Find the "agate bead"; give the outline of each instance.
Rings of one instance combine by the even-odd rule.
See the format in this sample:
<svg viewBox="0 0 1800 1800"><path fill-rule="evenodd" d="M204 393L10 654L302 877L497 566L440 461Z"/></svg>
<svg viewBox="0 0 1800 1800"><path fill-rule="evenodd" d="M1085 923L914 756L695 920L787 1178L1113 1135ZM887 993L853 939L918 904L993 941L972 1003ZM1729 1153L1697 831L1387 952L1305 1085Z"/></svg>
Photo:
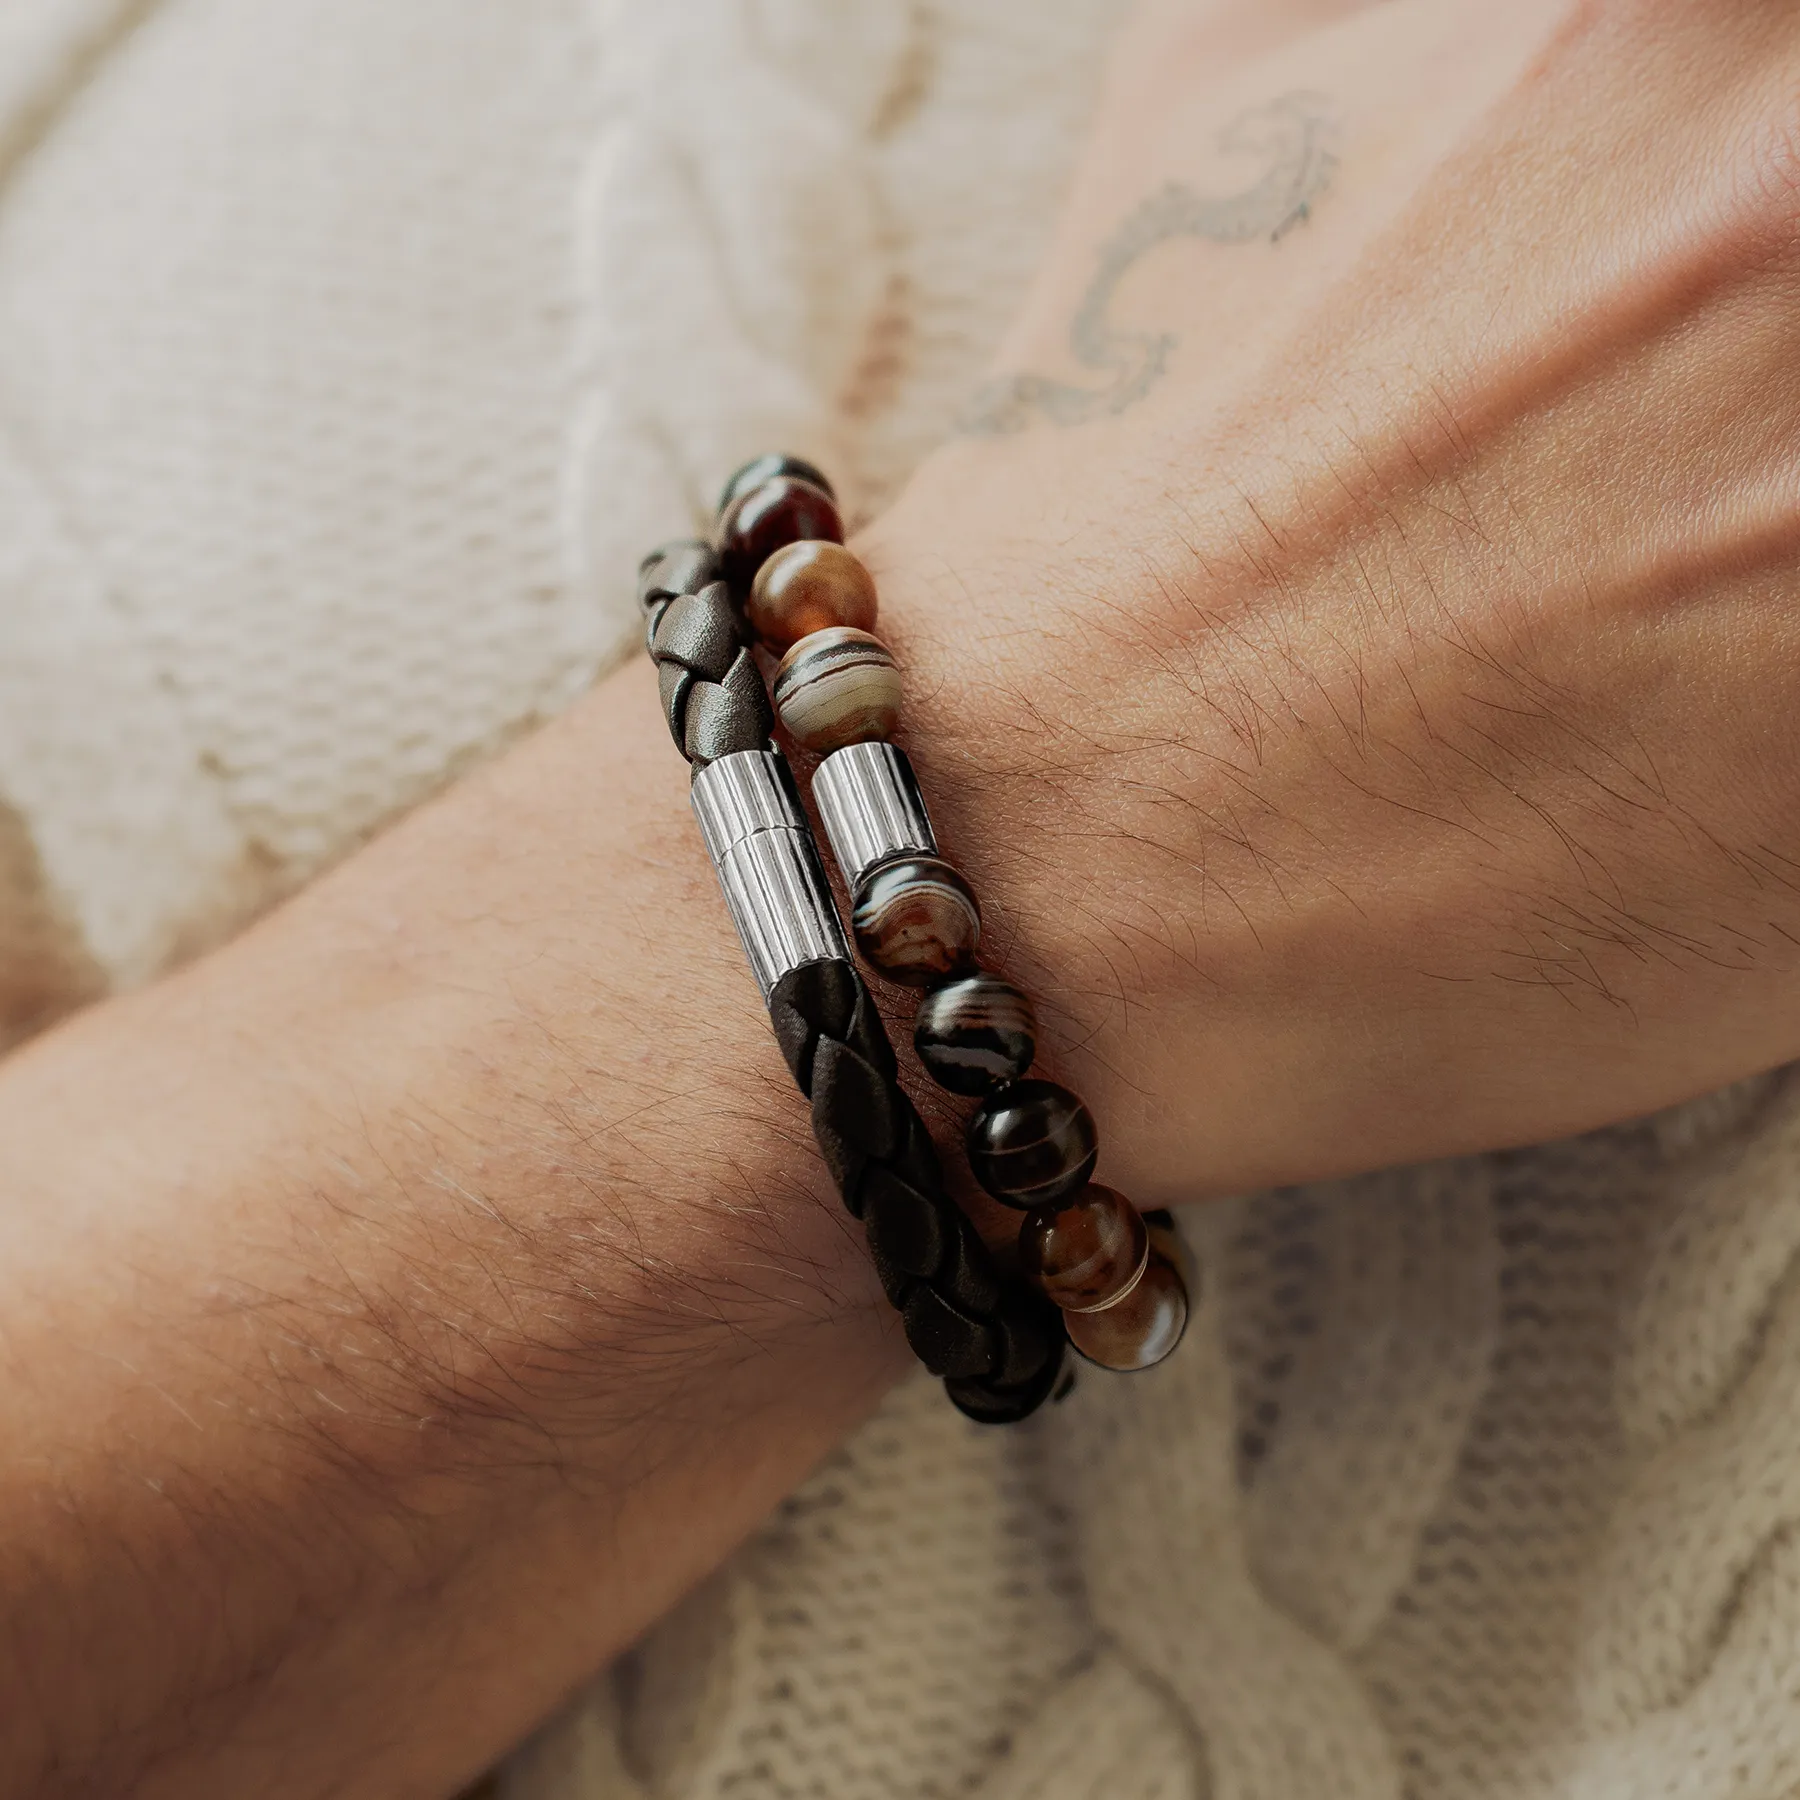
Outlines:
<svg viewBox="0 0 1800 1800"><path fill-rule="evenodd" d="M740 466L725 483L716 512L721 518L738 497L751 489L779 476L792 476L811 484L835 500L835 491L830 481L819 468L802 458L779 453L766 453Z"/></svg>
<svg viewBox="0 0 1800 1800"><path fill-rule="evenodd" d="M1021 1267L1052 1301L1069 1312L1094 1311L1122 1302L1142 1277L1150 1252L1149 1232L1135 1206L1114 1190L1091 1182L1074 1199L1033 1209L1020 1229L1018 1244Z"/></svg>
<svg viewBox="0 0 1800 1800"><path fill-rule="evenodd" d="M864 630L834 626L808 635L790 648L779 665L773 683L773 702L783 725L801 745L823 753L854 743L886 739L898 723L901 695L899 672L891 653L880 640Z"/></svg>
<svg viewBox="0 0 1800 1800"><path fill-rule="evenodd" d="M725 576L740 603L748 596L754 577L765 560L779 548L800 540L843 541L843 528L835 502L825 490L794 476L776 476L742 492L725 513L719 526L719 552Z"/></svg>
<svg viewBox="0 0 1800 1800"><path fill-rule="evenodd" d="M840 544L827 540L799 540L774 551L755 573L745 613L753 632L774 651L783 652L807 635L836 626L871 631L877 618L877 596L873 579L859 559Z"/></svg>
<svg viewBox="0 0 1800 1800"><path fill-rule="evenodd" d="M1035 1055L1036 1020L1029 998L1010 983L989 974L978 974L937 987L925 996L914 1020L914 1047L924 1068L941 1087L958 1094L979 1095L1025 1074Z"/></svg>
<svg viewBox="0 0 1800 1800"><path fill-rule="evenodd" d="M1006 1084L982 1102L970 1120L965 1138L970 1166L978 1182L993 1197L1025 1211L1060 1200L1084 1187L1092 1173L1098 1156L1097 1127L1086 1105L1067 1088L1047 1080L1029 1078Z"/></svg>
<svg viewBox="0 0 1800 1800"><path fill-rule="evenodd" d="M954 867L940 858L918 856L878 866L861 881L853 899L852 924L858 948L867 961L888 978L907 985L926 986L972 967L980 935L980 912L976 896Z"/></svg>
<svg viewBox="0 0 1800 1800"><path fill-rule="evenodd" d="M1163 1361L1175 1350L1185 1331L1189 1314L1189 1298L1186 1285L1176 1265L1157 1248L1152 1249L1140 1280L1121 1300L1100 1310L1065 1313L1065 1322L1071 1344L1088 1360L1109 1369L1128 1373L1148 1369Z"/></svg>

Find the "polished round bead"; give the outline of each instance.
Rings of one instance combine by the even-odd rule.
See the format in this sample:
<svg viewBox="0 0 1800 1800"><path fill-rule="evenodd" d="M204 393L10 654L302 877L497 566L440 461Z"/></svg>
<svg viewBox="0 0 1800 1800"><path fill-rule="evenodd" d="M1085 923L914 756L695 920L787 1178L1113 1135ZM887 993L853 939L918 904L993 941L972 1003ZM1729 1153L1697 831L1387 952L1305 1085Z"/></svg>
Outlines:
<svg viewBox="0 0 1800 1800"><path fill-rule="evenodd" d="M773 552L757 571L746 607L747 620L755 634L774 651L783 652L805 636L837 625L870 632L877 618L877 596L873 579L859 559L842 545L828 540L799 540Z"/></svg>
<svg viewBox="0 0 1800 1800"><path fill-rule="evenodd" d="M722 517L719 529L719 556L734 595L741 601L748 597L753 579L765 560L777 550L800 540L825 540L841 544L844 534L836 503L826 491L795 476L776 476L742 492Z"/></svg>
<svg viewBox="0 0 1800 1800"><path fill-rule="evenodd" d="M1091 1183L1072 1199L1032 1210L1021 1227L1018 1243L1021 1268L1054 1303L1070 1312L1087 1312L1120 1303L1140 1280L1150 1253L1150 1239L1144 1220L1129 1200L1111 1188Z"/></svg>
<svg viewBox="0 0 1800 1800"><path fill-rule="evenodd" d="M966 1146L971 1169L980 1185L996 1199L1025 1210L1059 1201L1086 1185L1098 1157L1097 1127L1086 1105L1067 1088L1047 1080L1028 1078L1011 1083L993 1093L976 1110L967 1127Z"/></svg>
<svg viewBox="0 0 1800 1800"><path fill-rule="evenodd" d="M1176 1265L1158 1249L1152 1249L1140 1280L1118 1303L1096 1311L1067 1312L1064 1318L1071 1344L1088 1360L1111 1370L1132 1372L1148 1369L1163 1361L1175 1350L1185 1331L1189 1314L1189 1298L1186 1285Z"/></svg>
<svg viewBox="0 0 1800 1800"><path fill-rule="evenodd" d="M810 483L835 500L835 490L826 475L815 465L799 457L780 453L769 453L757 457L740 466L724 484L716 514L721 517L741 494L778 476L793 476Z"/></svg>
<svg viewBox="0 0 1800 1800"><path fill-rule="evenodd" d="M979 1095L1026 1074L1035 1055L1036 1018L1029 998L1010 983L989 974L977 974L936 987L925 996L915 1017L913 1044L923 1066L939 1085L956 1094Z"/></svg>
<svg viewBox="0 0 1800 1800"><path fill-rule="evenodd" d="M890 650L869 632L849 627L832 627L803 637L783 656L773 683L773 701L783 726L803 746L824 753L855 743L887 739L898 723L901 700L900 675Z"/></svg>
<svg viewBox="0 0 1800 1800"><path fill-rule="evenodd" d="M972 968L980 936L980 910L974 893L953 866L939 858L922 856L892 861L871 871L859 885L853 900L852 925L858 948L866 960L889 979L908 985L926 986Z"/></svg>

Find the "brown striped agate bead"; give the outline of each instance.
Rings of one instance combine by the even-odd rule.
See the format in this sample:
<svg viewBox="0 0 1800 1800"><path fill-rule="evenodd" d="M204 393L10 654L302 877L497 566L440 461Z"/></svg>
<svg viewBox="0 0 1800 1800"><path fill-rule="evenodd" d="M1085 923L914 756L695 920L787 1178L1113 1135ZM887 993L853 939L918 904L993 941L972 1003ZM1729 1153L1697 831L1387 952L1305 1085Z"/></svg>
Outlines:
<svg viewBox="0 0 1800 1800"><path fill-rule="evenodd" d="M988 1097L976 1110L967 1126L966 1145L971 1170L984 1190L1004 1203L1026 1210L1060 1201L1086 1185L1098 1157L1098 1135L1093 1117L1080 1098L1058 1083L1029 1077L1006 1085Z"/></svg>
<svg viewBox="0 0 1800 1800"><path fill-rule="evenodd" d="M980 909L974 893L953 866L939 858L919 856L882 864L863 878L853 899L852 926L859 951L871 965L890 979L907 985L926 986L971 968L980 937Z"/></svg>
<svg viewBox="0 0 1800 1800"><path fill-rule="evenodd" d="M1010 983L984 972L944 984L927 993L915 1017L913 1044L922 1064L939 1086L959 1094L978 1095L1025 1074L1035 1055L1036 1018L1029 998Z"/></svg>
<svg viewBox="0 0 1800 1800"><path fill-rule="evenodd" d="M1152 1248L1141 1278L1118 1302L1099 1310L1064 1313L1070 1343L1089 1361L1115 1371L1134 1372L1151 1368L1168 1357L1178 1345L1186 1329L1190 1310L1187 1286L1175 1262L1159 1248Z"/></svg>
<svg viewBox="0 0 1800 1800"><path fill-rule="evenodd" d="M887 739L898 723L901 699L900 674L891 652L872 633L849 627L830 627L803 638L789 649L777 669L772 688L773 703L784 728L803 746L824 753L853 743Z"/></svg>
<svg viewBox="0 0 1800 1800"><path fill-rule="evenodd" d="M1144 1220L1129 1200L1109 1187L1090 1183L1074 1199L1033 1209L1022 1226L1017 1244L1023 1270L1057 1306L1072 1312L1094 1311L1120 1302L1140 1280L1150 1254L1150 1239Z"/></svg>
<svg viewBox="0 0 1800 1800"><path fill-rule="evenodd" d="M877 596L873 579L859 559L840 544L825 540L799 540L773 552L757 571L746 607L746 617L754 633L775 652L783 652L805 636L835 626L871 631L877 618Z"/></svg>
<svg viewBox="0 0 1800 1800"><path fill-rule="evenodd" d="M777 550L798 540L826 540L842 543L844 529L834 500L822 489L795 476L778 476L741 492L724 514L719 525L719 552L726 579L740 602L748 596L754 577L764 561Z"/></svg>

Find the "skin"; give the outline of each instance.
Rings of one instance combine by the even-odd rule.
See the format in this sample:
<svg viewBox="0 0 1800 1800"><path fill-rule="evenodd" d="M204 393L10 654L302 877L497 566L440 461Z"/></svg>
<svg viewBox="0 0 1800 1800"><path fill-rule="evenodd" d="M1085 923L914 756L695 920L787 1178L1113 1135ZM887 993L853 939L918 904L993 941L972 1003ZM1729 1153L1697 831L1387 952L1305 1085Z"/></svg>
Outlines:
<svg viewBox="0 0 1800 1800"><path fill-rule="evenodd" d="M9 1062L0 1085L7 1204L0 1222L0 1520L0 1791L9 1794L445 1794L717 1561L905 1365L868 1266L829 1187L693 831L684 772L641 671L633 669L552 730L394 832L218 956L151 990L87 1013Z"/></svg>
<svg viewBox="0 0 1800 1800"><path fill-rule="evenodd" d="M1149 253L1116 291L1113 314L1176 337L1168 372L1117 415L969 439L932 460L865 547L884 595L884 628L914 677L915 762L1015 970L1055 1021L1064 1065L1108 1124L1108 1171L1143 1200L1236 1189L1556 1136L1650 1110L1800 1053L1795 734L1794 294L1798 225L1793 15L1773 5L1377 6L1267 52L1205 98L1182 87L1180 51L1203 60L1214 26L1161 24L1125 61L1060 245L1001 361L1010 368L1071 370L1068 321L1093 273L1096 241L1172 168L1227 194L1257 168L1201 163L1192 152L1267 96L1337 89L1338 167L1303 222L1256 246L1173 241Z"/></svg>
<svg viewBox="0 0 1800 1800"><path fill-rule="evenodd" d="M1800 22L1773 0L1156 9L1124 44L1060 239L995 373L1096 387L1070 331L1122 221L1172 180L1217 197L1255 180L1258 150L1219 151L1232 122L1303 93L1336 161L1277 236L1171 235L1108 274L1109 325L1174 340L1142 392L1062 426L1039 410L946 447L862 543L909 686L908 738L949 851L983 895L990 946L1041 1001L1051 1066L1086 1094L1106 1130L1105 1178L1148 1204L1550 1136L1650 1109L1800 1053L1796 480ZM724 1555L880 1395L906 1358L818 1164L687 815L684 779L641 664L216 955L146 992L92 1009L0 1066L0 1697L0 1795L440 1796L473 1774Z"/></svg>

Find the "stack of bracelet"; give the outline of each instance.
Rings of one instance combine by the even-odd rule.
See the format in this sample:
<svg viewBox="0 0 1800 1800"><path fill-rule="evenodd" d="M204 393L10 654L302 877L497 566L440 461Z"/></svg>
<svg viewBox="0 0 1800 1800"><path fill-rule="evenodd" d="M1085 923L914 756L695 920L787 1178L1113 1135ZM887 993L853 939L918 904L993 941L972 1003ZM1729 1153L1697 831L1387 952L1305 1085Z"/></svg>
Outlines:
<svg viewBox="0 0 1800 1800"><path fill-rule="evenodd" d="M652 552L639 568L639 593L666 716L675 742L693 766L693 808L793 1078L810 1102L814 1132L847 1209L863 1223L876 1271L915 1352L966 1414L986 1424L1022 1420L1058 1387L1065 1340L1059 1316L1039 1292L1020 1280L1003 1277L967 1217L945 1190L929 1136L898 1081L892 1046L854 963L786 763L770 742L773 716L744 620L721 573L721 557L709 544L687 540ZM816 539L842 535L828 491L801 481L760 499L761 513L741 515L730 567L746 584L768 552L801 535Z"/></svg>
<svg viewBox="0 0 1800 1800"><path fill-rule="evenodd" d="M865 961L892 982L923 989L913 1040L924 1068L943 1089L978 1101L965 1133L969 1168L987 1194L1025 1213L1018 1240L1019 1264L1029 1279L1062 1310L1069 1339L1087 1359L1114 1370L1145 1370L1169 1356L1184 1332L1190 1307L1184 1256L1166 1214L1147 1221L1124 1195L1090 1181L1098 1158L1098 1131L1088 1107L1068 1087L1029 1075L1037 1046L1032 1002L1016 986L976 966L982 915L973 889L939 851L908 757L889 740L900 718L900 679L894 657L872 631L878 610L875 585L864 565L846 548L831 486L817 469L795 458L768 455L743 467L725 487L717 526L720 563L751 634L778 662L771 687L779 723L798 744L821 755L812 792L851 901L854 939Z"/></svg>

